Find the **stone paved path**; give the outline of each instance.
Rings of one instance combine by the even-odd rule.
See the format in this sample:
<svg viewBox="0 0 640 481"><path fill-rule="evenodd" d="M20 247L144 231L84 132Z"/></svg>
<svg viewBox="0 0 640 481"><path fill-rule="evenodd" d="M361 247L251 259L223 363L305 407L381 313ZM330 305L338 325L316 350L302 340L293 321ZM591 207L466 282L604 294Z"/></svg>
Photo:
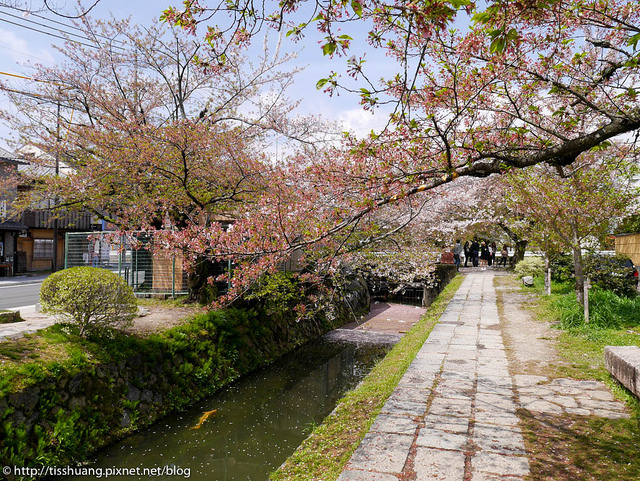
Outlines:
<svg viewBox="0 0 640 481"><path fill-rule="evenodd" d="M426 313L426 308L418 306L414 306L383 302L376 302L371 305L371 311L360 321L347 324L341 327L347 329L380 332L404 333L411 329L420 319Z"/></svg>
<svg viewBox="0 0 640 481"><path fill-rule="evenodd" d="M55 319L36 312L35 306L29 308L20 310L21 314L30 316L30 319L21 322L4 324L0 324L0 342L7 340L11 340L18 339L29 333L33 333L41 329L47 328L55 323Z"/></svg>
<svg viewBox="0 0 640 481"><path fill-rule="evenodd" d="M469 273L436 326L345 468L338 481L395 481L402 479L457 481L520 481L529 473L529 463L516 411L521 406L540 412L609 415L613 417L627 416L623 406L615 401L601 383L589 381L551 380L538 376L511 376L501 331L491 271Z"/></svg>

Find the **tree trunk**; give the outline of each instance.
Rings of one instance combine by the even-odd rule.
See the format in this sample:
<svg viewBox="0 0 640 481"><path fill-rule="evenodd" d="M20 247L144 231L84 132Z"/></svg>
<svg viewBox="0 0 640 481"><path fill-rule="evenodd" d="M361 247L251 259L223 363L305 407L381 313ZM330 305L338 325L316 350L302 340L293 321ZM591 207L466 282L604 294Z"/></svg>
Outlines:
<svg viewBox="0 0 640 481"><path fill-rule="evenodd" d="M551 274L550 263L549 254L545 252L545 291L546 295L551 295Z"/></svg>
<svg viewBox="0 0 640 481"><path fill-rule="evenodd" d="M189 298L203 304L209 304L217 298L219 293L217 283L210 283L209 278L217 276L224 272L222 264L214 262L204 256L200 256L194 264L193 271L189 273L188 278Z"/></svg>
<svg viewBox="0 0 640 481"><path fill-rule="evenodd" d="M515 244L515 248L514 257L513 261L514 265L523 260L525 255L526 248L528 244L528 240L518 240Z"/></svg>
<svg viewBox="0 0 640 481"><path fill-rule="evenodd" d="M584 279L583 262L581 248L577 235L577 231L573 230L573 248L572 246L574 263L575 281L575 290L577 299L580 305L584 306Z"/></svg>
<svg viewBox="0 0 640 481"><path fill-rule="evenodd" d="M528 240L521 239L516 232L515 232L502 222L497 223L509 237L513 243L515 251L514 256L511 262L511 268L520 261L524 259L525 250L528 244Z"/></svg>

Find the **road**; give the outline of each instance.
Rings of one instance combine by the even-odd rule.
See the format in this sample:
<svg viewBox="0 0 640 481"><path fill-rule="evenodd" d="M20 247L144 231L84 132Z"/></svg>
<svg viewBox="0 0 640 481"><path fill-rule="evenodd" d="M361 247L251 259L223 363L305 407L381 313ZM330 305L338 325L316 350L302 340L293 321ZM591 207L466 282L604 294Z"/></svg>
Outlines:
<svg viewBox="0 0 640 481"><path fill-rule="evenodd" d="M17 283L12 283L6 282L0 283L0 310L34 305L38 302L39 293L42 282L42 280L36 280Z"/></svg>

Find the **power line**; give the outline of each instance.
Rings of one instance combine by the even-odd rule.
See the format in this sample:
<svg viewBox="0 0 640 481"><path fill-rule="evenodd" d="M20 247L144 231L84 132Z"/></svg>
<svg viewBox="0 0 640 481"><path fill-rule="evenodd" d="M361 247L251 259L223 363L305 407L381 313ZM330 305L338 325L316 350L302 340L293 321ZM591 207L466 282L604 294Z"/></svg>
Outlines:
<svg viewBox="0 0 640 481"><path fill-rule="evenodd" d="M22 51L13 49L8 47L4 45L0 45L0 49L7 51L16 53L21 55L22 56L29 57L44 63L51 63L51 59L45 59L41 57Z"/></svg>
<svg viewBox="0 0 640 481"><path fill-rule="evenodd" d="M39 22L25 18L6 12L0 10L0 15L3 15L17 19L21 21L30 23L45 28L51 29L70 36L78 37L84 40L90 41L90 39L85 36L59 29L59 28L49 26Z"/></svg>
<svg viewBox="0 0 640 481"><path fill-rule="evenodd" d="M86 46L92 48L100 48L95 45L89 44L76 40L70 39L66 37L49 32L44 31L36 28L25 25L20 24L9 20L0 18L0 22L4 22L16 26L37 32L42 34L61 39Z"/></svg>
<svg viewBox="0 0 640 481"><path fill-rule="evenodd" d="M49 29L58 31L65 34L75 36L91 42L93 42L93 40L87 36L86 32L81 28L75 25L66 23L53 19L44 16L18 7L5 5L0 5L0 8L10 9L25 13L29 15L51 23L59 25L68 29L76 30L82 33L81 35L48 25L45 23L39 22L20 16L5 12L0 11L0 13ZM123 41L111 38L105 35L92 32L95 36L106 40L110 42L125 45Z"/></svg>
<svg viewBox="0 0 640 481"><path fill-rule="evenodd" d="M69 104L64 104L58 99L53 98L43 95L32 92L28 92L20 90L14 89L8 87L0 86L0 91L4 91L18 94L33 98L34 99L43 101L42 103L46 102L54 104L60 104L61 107L64 107L70 110L84 112L83 108L79 108Z"/></svg>
<svg viewBox="0 0 640 481"><path fill-rule="evenodd" d="M55 27L47 25L43 23L28 19L6 12L0 10L0 15L3 15L36 25L41 28L53 30L62 34L60 35L16 22L4 18L0 18L0 21L50 36L72 42L92 48L101 48L101 46L85 35L81 35ZM113 43L118 43L123 44L123 42L100 35L95 35L106 39ZM112 44L111 47L121 50L125 50L122 46ZM70 37L77 37L85 41L84 42ZM83 31L76 27L71 27L81 31Z"/></svg>
<svg viewBox="0 0 640 481"><path fill-rule="evenodd" d="M0 75L3 75L18 78L29 80L37 82L46 83L54 85L61 87L66 87L65 85L59 84L58 83L46 80L42 80L33 78L18 74L14 74L0 71Z"/></svg>
<svg viewBox="0 0 640 481"><path fill-rule="evenodd" d="M46 100L53 103L60 103L60 99L56 99L40 94L33 92L28 92L23 90L19 90L4 86L0 84L0 90L19 94L38 99ZM60 87L67 87L67 86L52 81L44 80L37 79L18 74L9 73L0 71L0 75L3 75L11 77L34 81L36 82L45 83L53 85ZM66 108L73 109L77 109L74 107L69 105L65 105Z"/></svg>

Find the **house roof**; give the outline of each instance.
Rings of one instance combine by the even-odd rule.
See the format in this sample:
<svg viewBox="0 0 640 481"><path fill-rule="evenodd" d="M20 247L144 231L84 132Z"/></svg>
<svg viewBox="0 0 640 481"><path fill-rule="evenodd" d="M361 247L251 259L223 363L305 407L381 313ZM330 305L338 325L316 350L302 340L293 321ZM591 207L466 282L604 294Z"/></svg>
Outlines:
<svg viewBox="0 0 640 481"><path fill-rule="evenodd" d="M0 231L19 231L28 230L28 226L20 222L14 221L8 221L4 222L0 222Z"/></svg>
<svg viewBox="0 0 640 481"><path fill-rule="evenodd" d="M0 147L0 161L15 164L26 164L26 162L22 161L14 154Z"/></svg>

